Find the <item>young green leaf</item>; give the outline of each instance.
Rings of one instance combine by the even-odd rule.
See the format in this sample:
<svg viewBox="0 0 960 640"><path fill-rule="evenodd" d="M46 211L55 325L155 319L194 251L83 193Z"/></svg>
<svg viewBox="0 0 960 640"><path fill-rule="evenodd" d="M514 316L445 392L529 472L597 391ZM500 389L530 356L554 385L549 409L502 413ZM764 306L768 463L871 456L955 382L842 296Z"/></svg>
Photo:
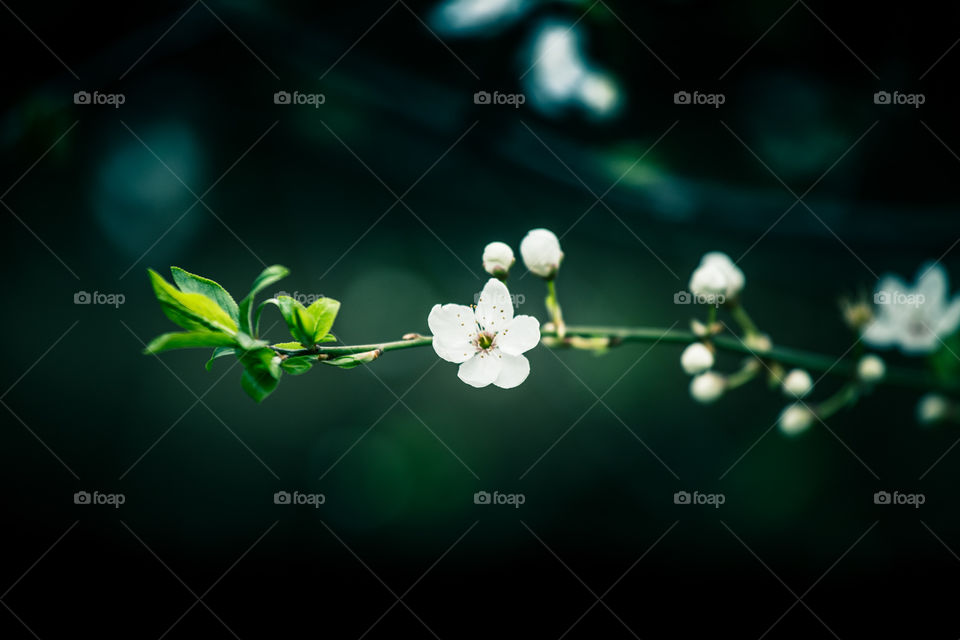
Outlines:
<svg viewBox="0 0 960 640"><path fill-rule="evenodd" d="M278 296L276 300L281 314L293 338L297 341L309 347L314 344L314 331L316 324L315 319L299 301L289 296Z"/></svg>
<svg viewBox="0 0 960 640"><path fill-rule="evenodd" d="M235 324L239 323L239 315L238 306L233 297L218 283L207 278L190 273L176 266L172 266L171 271L174 281L181 291L188 293L197 293L202 294L215 301L231 318Z"/></svg>
<svg viewBox="0 0 960 640"><path fill-rule="evenodd" d="M312 343L318 342L328 334L333 325L340 307L340 302L330 298L320 298L312 303L306 310L312 318L314 322Z"/></svg>
<svg viewBox="0 0 960 640"><path fill-rule="evenodd" d="M222 332L200 331L176 332L163 334L152 340L144 350L144 354L153 354L175 349L206 347L232 347L236 345L236 340L231 336Z"/></svg>
<svg viewBox="0 0 960 640"><path fill-rule="evenodd" d="M296 356L287 358L281 362L281 368L287 373L291 375L300 375L310 370L316 360L316 356Z"/></svg>
<svg viewBox="0 0 960 640"><path fill-rule="evenodd" d="M273 265L263 270L255 280L249 293L239 304L240 328L246 333L251 334L252 319L251 317L253 304L256 294L268 286L289 275L289 270L281 265Z"/></svg>
<svg viewBox="0 0 960 640"><path fill-rule="evenodd" d="M229 315L214 300L200 293L182 292L169 283L155 271L151 269L148 271L156 297L160 303L164 312L171 321L187 330L216 331L224 332L233 335L237 330L237 325Z"/></svg>
<svg viewBox="0 0 960 640"><path fill-rule="evenodd" d="M209 371L212 369L213 362L218 358L233 354L237 351L233 348L229 347L218 347L214 349L214 350L210 358L207 362L205 366L206 370Z"/></svg>
<svg viewBox="0 0 960 640"><path fill-rule="evenodd" d="M301 350L305 348L301 343L297 342L284 342L282 343L278 343L271 345L272 347L292 351Z"/></svg>
<svg viewBox="0 0 960 640"><path fill-rule="evenodd" d="M278 384L282 373L276 354L270 348L259 348L249 351L242 352L239 357L241 363L245 369L241 379L241 385L245 392L258 403L274 391Z"/></svg>

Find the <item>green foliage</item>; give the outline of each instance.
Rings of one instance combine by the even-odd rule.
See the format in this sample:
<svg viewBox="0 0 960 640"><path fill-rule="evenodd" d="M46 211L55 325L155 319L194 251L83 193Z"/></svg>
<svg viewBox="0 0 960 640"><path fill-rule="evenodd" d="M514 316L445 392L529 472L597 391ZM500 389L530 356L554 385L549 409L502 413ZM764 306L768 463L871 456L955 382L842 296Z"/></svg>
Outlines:
<svg viewBox="0 0 960 640"><path fill-rule="evenodd" d="M152 354L174 349L205 347L230 348L236 344L236 339L228 334L208 331L193 331L191 332L178 332L162 334L150 342L143 353Z"/></svg>
<svg viewBox="0 0 960 640"><path fill-rule="evenodd" d="M254 300L257 293L274 283L289 275L289 269L280 265L273 265L263 270L254 281L250 291L246 297L242 300L239 306L240 324L240 328L245 332L252 335L256 335L257 331L251 331L252 323L251 313Z"/></svg>
<svg viewBox="0 0 960 640"><path fill-rule="evenodd" d="M307 307L298 301L288 296L279 296L276 300L281 314L284 319L293 338L298 342L308 348L319 342L324 341L332 326L341 305L338 301L328 298L320 298Z"/></svg>
<svg viewBox="0 0 960 640"><path fill-rule="evenodd" d="M153 270L148 270L156 296L164 312L171 321L185 329L206 331L223 332L234 336L238 330L237 323L214 300L201 293L179 291Z"/></svg>
<svg viewBox="0 0 960 640"><path fill-rule="evenodd" d="M250 291L239 303L217 282L176 267L170 267L175 287L152 269L148 272L155 295L167 317L186 331L162 334L150 342L144 352L148 354L158 354L168 350L201 347L215 349L206 364L207 371L212 368L215 359L235 354L243 368L241 386L250 397L259 403L276 389L283 372L294 376L308 372L318 360L316 355L303 354L280 357L279 353L289 351L311 351L317 344L337 340L330 331L340 307L340 302L324 297L307 307L289 297L270 298L259 305L254 316L253 310L256 294L289 274L289 270L280 265L273 265L263 270L254 281ZM261 311L268 305L276 305L296 341L271 345L257 338ZM325 362L349 369L358 356L343 356Z"/></svg>

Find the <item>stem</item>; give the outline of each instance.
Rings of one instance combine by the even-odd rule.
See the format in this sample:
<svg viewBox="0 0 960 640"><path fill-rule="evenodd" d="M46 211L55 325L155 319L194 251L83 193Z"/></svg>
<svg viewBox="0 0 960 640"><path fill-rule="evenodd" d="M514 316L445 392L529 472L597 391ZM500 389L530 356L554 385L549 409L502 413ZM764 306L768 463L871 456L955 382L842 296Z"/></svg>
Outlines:
<svg viewBox="0 0 960 640"><path fill-rule="evenodd" d="M776 346L762 353L754 352L738 338L719 334L710 339L717 349L754 356L764 360L850 378L855 375L857 359L849 357L839 360L832 356L807 351ZM609 338L612 345L623 343L655 343L690 344L701 340L690 331L645 327L583 326L567 325L565 337ZM409 333L407 338L402 340L346 346L315 346L311 349L291 350L272 347L277 353L289 356L310 355L323 355L333 357L380 349L384 352L426 346L432 344L432 337ZM908 368L888 367L882 383L924 390L960 391L960 380L940 381L927 372ZM541 337L559 337L557 330L541 331Z"/></svg>
<svg viewBox="0 0 960 640"><path fill-rule="evenodd" d="M734 303L730 306L729 311L735 320L747 336L759 334L759 330L745 310L739 303Z"/></svg>

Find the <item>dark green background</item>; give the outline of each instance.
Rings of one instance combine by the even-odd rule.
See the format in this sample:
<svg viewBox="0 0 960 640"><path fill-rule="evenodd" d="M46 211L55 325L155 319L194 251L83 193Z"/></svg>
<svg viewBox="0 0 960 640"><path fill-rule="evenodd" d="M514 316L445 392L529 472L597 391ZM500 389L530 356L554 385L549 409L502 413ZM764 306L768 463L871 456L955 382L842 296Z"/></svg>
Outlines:
<svg viewBox="0 0 960 640"><path fill-rule="evenodd" d="M619 119L606 123L472 104L475 90L520 91L523 46L543 16L580 17L590 4L546 4L500 35L476 39L444 38L479 81L410 13L427 17L431 4L396 5L322 81L317 80L391 4L310 7L292 3L208 3L268 68L199 3L121 81L117 78L191 6L162 3L122 10L19 4L11 8L81 77L76 81L8 11L1 26L8 51L0 138L5 191L71 126L80 121L6 196L2 222L5 312L3 385L5 409L1 459L9 541L0 559L1 584L12 585L73 522L80 521L3 599L41 638L56 637L62 627L127 637L158 637L195 599L137 540L135 533L199 596L274 523L278 523L205 599L240 637L288 635L303 624L320 635L359 637L395 599L340 541L400 595L476 521L480 521L405 599L441 638L500 632L557 638L595 599L531 533L531 529L599 596L676 521L680 521L604 600L642 637L683 636L700 629L756 638L795 600L776 575L800 596L876 521L876 526L804 600L843 638L900 623L915 629L950 623L949 602L960 563L948 548L960 547L956 451L918 479L958 438L951 426L921 429L913 419L917 393L884 387L827 422L840 440L819 426L795 440L770 432L724 478L718 479L773 423L785 400L757 381L707 408L691 402L676 346L626 345L603 356L535 349L529 380L513 391L468 388L429 348L389 353L367 370L318 369L285 381L262 406L247 399L227 358L204 371L205 351L143 356L141 342L172 328L153 299L144 270L174 264L217 280L240 298L264 264L283 263L294 273L271 290L329 295L344 303L333 332L350 343L385 340L420 331L433 303L470 302L485 280L479 255L490 240L518 246L527 229L543 226L564 234L559 293L569 323L685 327L693 309L671 304L705 250L744 254L795 199L729 131L734 131L799 195L815 182L876 121L876 125L804 199L823 222L798 205L746 255L744 304L775 343L840 355L855 341L839 316L838 298L873 289L875 272L912 276L923 261L937 258L960 279L955 184L960 168L954 85L960 54L953 52L918 80L960 34L956 10L919 2L880 14L826 3L797 4L721 82L716 79L790 6L756 2L726 7L704 2L608 3L681 79L674 78L601 3L582 20L592 57L621 78L627 105ZM269 128L269 132L203 199L217 216L198 204L140 260L136 260L196 199L131 133L131 129L200 195ZM544 318L542 283L518 267L508 284L526 299L518 311ZM772 633L820 637L828 631L799 604ZM628 632L599 604L573 632L616 638ZM672 93L680 89L724 92L728 102L719 110L673 105ZM229 633L199 604L170 634ZM317 511L272 504L280 489L325 493L328 502ZM75 506L71 494L80 489L126 494L121 510ZM925 93L922 109L874 106L871 94L880 89ZM880 489L926 494L921 510L875 506L871 495ZM671 496L679 489L726 494L720 510L675 506ZM73 105L71 95L81 89L125 93L121 109ZM372 633L428 633L399 604ZM525 493L522 509L475 506L471 495L478 490ZM272 93L281 90L325 93L321 109L274 105ZM124 294L121 308L73 305L76 290ZM581 218L600 195L677 120L676 126L605 199ZM396 200L375 175L400 195L447 153L390 213L369 229ZM12 614L2 613L13 637L28 632ZM824 397L843 382L827 377L813 397ZM576 421L574 426L525 478L519 477ZM320 477L376 421L376 426L320 481ZM675 478L622 423L674 470ZM889 362L921 366L891 353Z"/></svg>

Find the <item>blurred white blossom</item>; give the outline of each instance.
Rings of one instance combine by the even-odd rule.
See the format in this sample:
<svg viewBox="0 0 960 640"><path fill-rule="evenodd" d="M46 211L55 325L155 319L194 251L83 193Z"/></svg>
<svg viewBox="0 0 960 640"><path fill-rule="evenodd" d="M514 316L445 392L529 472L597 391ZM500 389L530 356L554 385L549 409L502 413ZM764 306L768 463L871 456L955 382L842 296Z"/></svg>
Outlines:
<svg viewBox="0 0 960 640"><path fill-rule="evenodd" d="M864 331L863 338L866 343L877 348L898 346L903 353L912 355L932 353L940 348L942 339L954 333L960 325L960 294L949 299L948 280L945 270L939 264L932 264L919 271L915 285L911 286L895 275L887 275L878 282L874 295L876 316Z"/></svg>

